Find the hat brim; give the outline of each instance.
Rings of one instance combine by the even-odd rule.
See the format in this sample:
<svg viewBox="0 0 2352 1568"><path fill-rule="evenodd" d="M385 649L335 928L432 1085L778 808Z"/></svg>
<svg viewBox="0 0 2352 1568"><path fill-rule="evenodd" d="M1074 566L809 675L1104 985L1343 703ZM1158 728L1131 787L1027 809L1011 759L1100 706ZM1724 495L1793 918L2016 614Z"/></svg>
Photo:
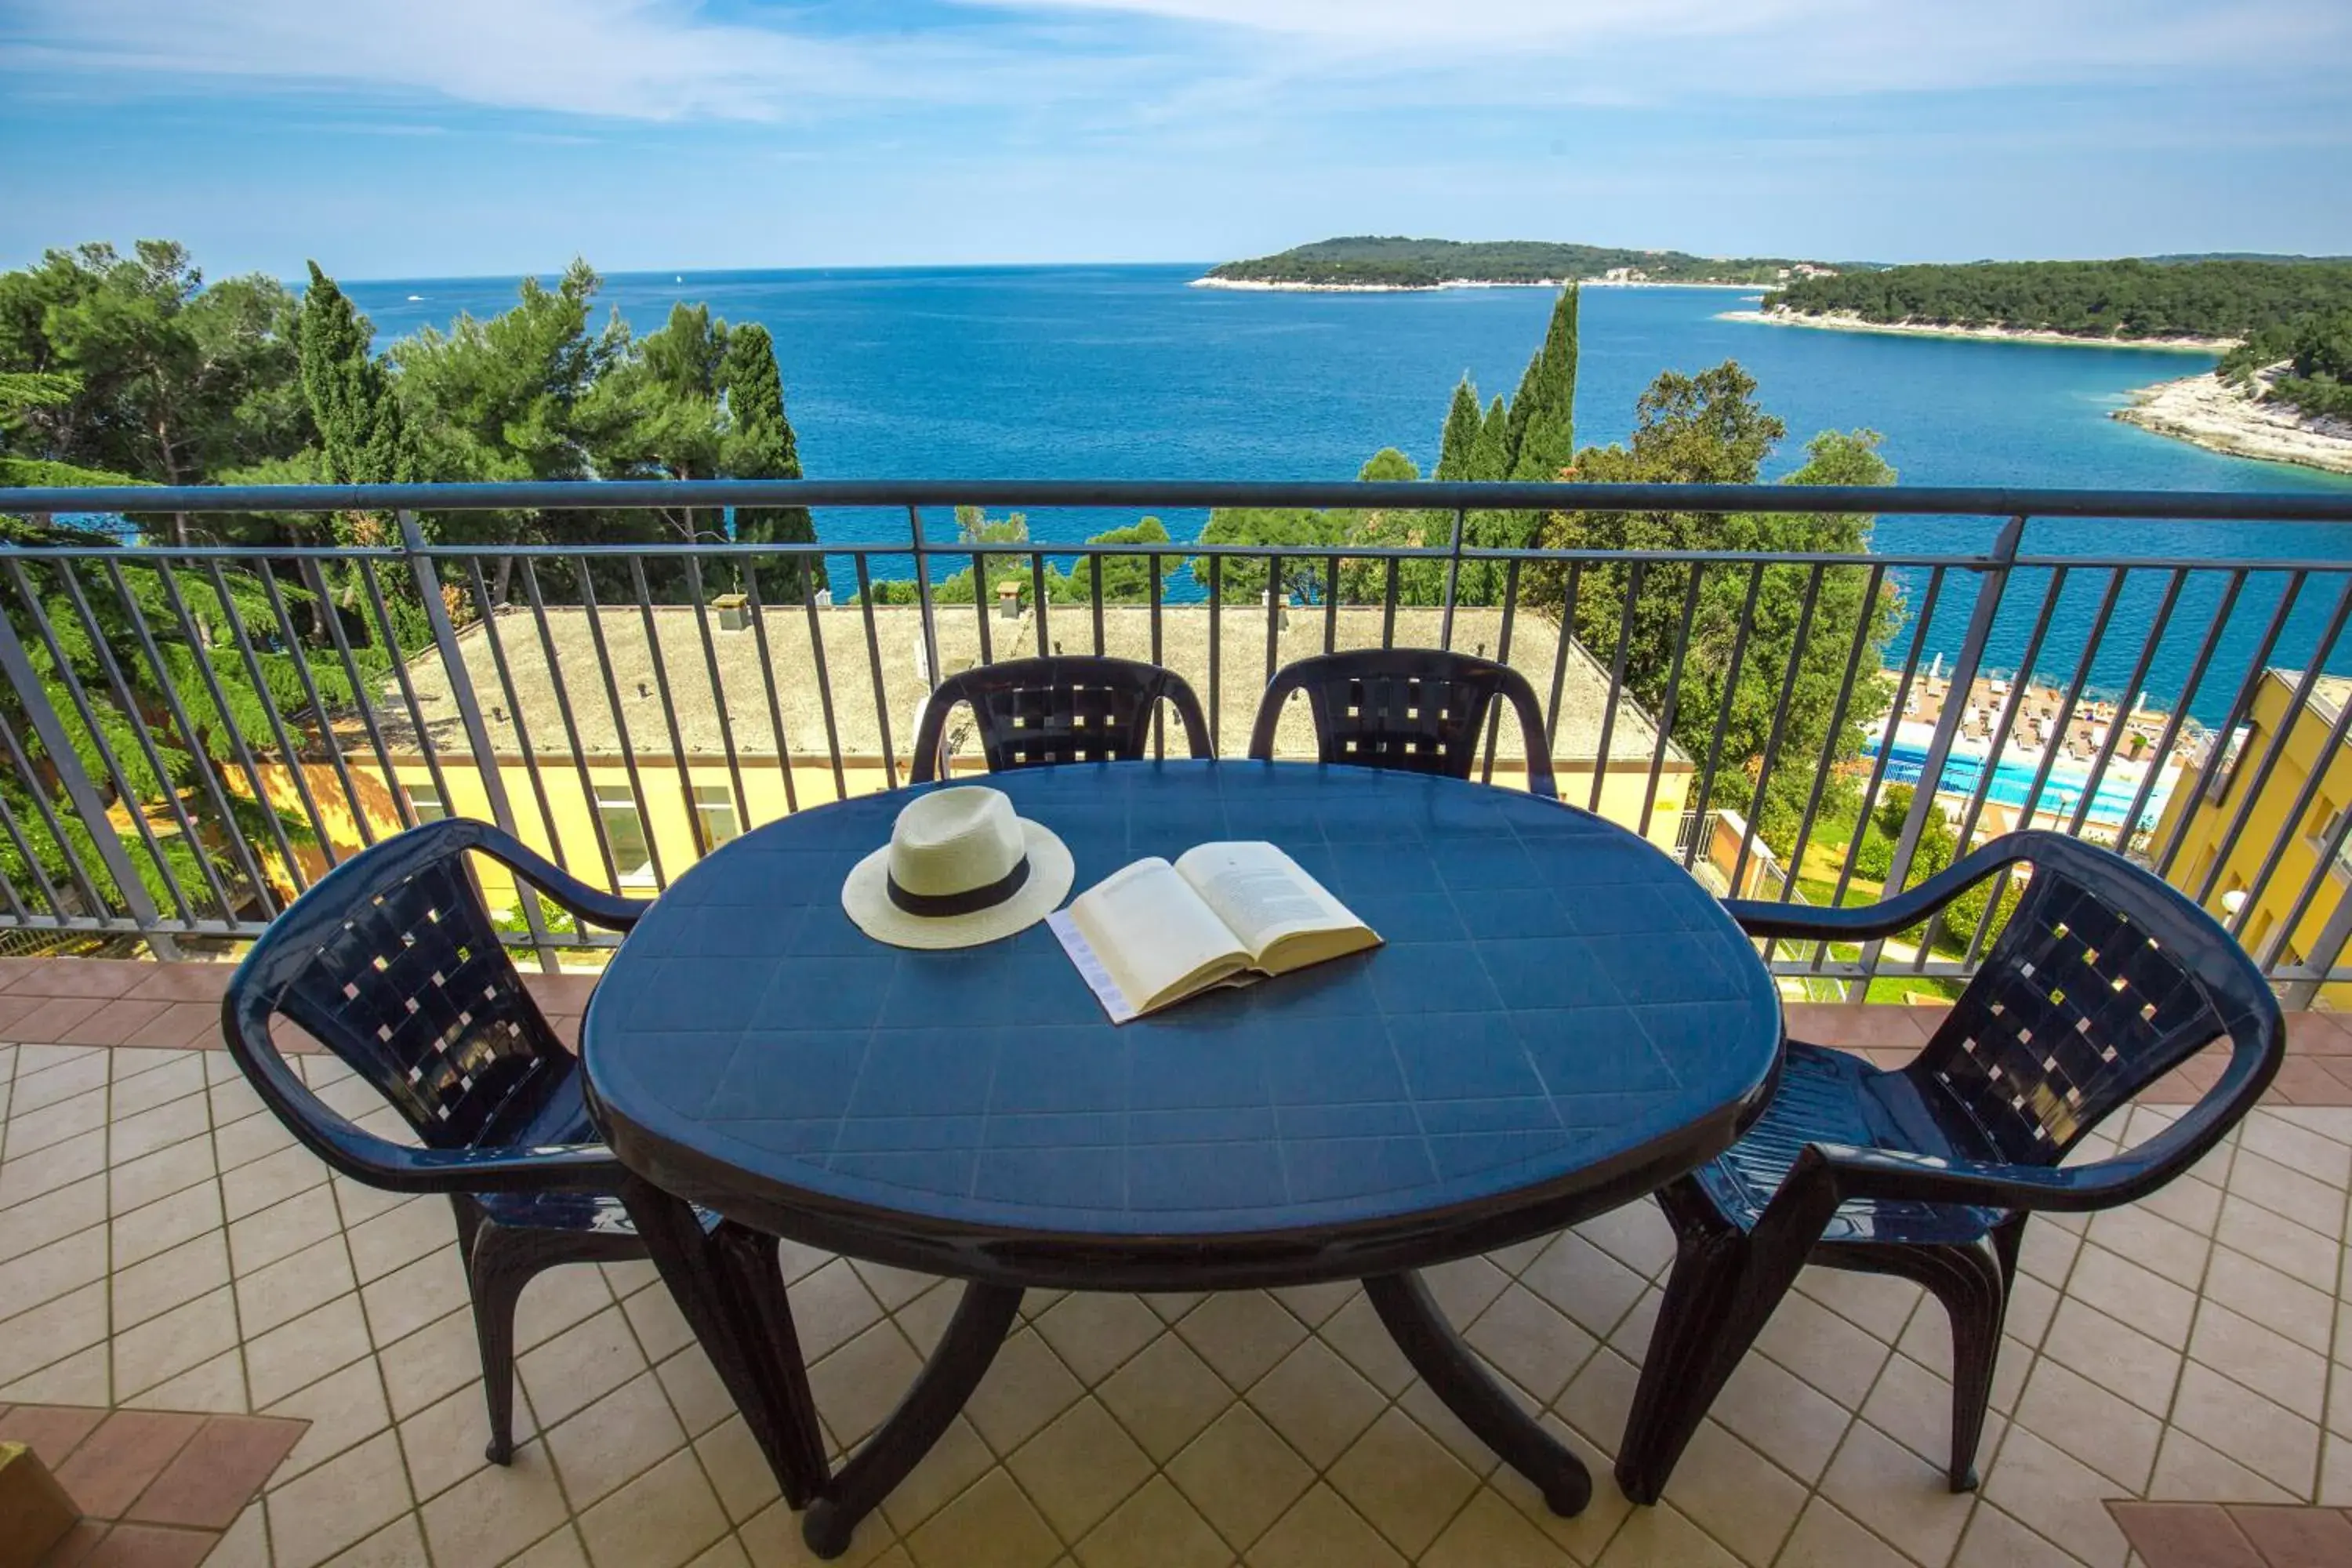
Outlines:
<svg viewBox="0 0 2352 1568"><path fill-rule="evenodd" d="M1037 823L1019 818L1030 867L1030 877L1012 897L991 908L954 916L927 917L908 912L890 900L887 889L888 847L884 845L857 864L842 885L842 902L845 914L867 935L891 945L918 950L944 950L973 946L1012 936L1041 921L1061 904L1074 882L1074 866L1069 851L1055 834Z"/></svg>

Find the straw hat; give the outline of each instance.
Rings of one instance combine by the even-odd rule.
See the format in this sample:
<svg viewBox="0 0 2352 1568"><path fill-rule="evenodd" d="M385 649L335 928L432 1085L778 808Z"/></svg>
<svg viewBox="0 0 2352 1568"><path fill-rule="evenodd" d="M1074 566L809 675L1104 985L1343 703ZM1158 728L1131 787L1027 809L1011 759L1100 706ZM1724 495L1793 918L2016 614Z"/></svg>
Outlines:
<svg viewBox="0 0 2352 1568"><path fill-rule="evenodd" d="M890 842L861 861L845 879L841 894L845 911L868 935L892 945L918 949L949 949L976 945L1014 934L1043 919L1067 895L1074 875L1071 854L1054 832L1017 816L1009 797L992 788L968 786L933 791L914 798L897 816Z"/></svg>

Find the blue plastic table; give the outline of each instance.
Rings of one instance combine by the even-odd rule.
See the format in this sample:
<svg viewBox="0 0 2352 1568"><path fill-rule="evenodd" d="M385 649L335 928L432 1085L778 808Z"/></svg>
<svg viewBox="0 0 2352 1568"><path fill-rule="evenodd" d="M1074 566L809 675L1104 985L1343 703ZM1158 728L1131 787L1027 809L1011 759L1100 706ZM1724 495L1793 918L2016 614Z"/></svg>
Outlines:
<svg viewBox="0 0 2352 1568"><path fill-rule="evenodd" d="M673 1206L649 1238L674 1289L704 1293L698 1323L751 1298L695 1247L688 1202L772 1236L969 1281L956 1316L905 1404L834 1479L803 1522L810 1546L830 1556L953 1419L1012 1325L1024 1287L1189 1291L1362 1279L1380 1315L1433 1391L1567 1514L1590 1499L1584 1467L1513 1405L1463 1347L1412 1270L1545 1234L1648 1193L1721 1152L1768 1098L1781 1040L1777 993L1752 947L1711 896L1654 847L1593 816L1545 799L1426 775L1296 764L1183 762L1031 769L987 780L1069 845L1080 890L1135 858L1226 837L1277 842L1388 940L1382 949L1113 1027L1045 926L982 948L924 953L874 943L843 914L838 890L852 864L887 839L905 793L870 796L784 817L725 846L681 878L625 941L590 1003L581 1042L593 1106L619 1159ZM767 1379L739 1379L738 1401L806 1398L790 1324L768 1324Z"/></svg>

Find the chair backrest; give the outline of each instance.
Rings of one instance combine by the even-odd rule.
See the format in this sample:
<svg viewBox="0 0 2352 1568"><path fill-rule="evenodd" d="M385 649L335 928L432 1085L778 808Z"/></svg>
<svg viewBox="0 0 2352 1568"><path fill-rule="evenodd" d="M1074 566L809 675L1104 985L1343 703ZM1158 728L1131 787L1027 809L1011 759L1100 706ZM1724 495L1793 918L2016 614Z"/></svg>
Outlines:
<svg viewBox="0 0 2352 1568"><path fill-rule="evenodd" d="M520 981L477 890L465 852L496 829L458 818L425 825L362 850L317 881L263 932L232 978L225 1008L228 1046L257 1089L282 1120L331 1161L334 1130L320 1125L319 1104L302 1087L270 1039L270 1019L280 1015L310 1034L381 1092L431 1148L488 1147L515 1142L578 1068Z"/></svg>
<svg viewBox="0 0 2352 1568"><path fill-rule="evenodd" d="M1936 1119L2009 1163L2053 1164L2098 1122L2166 1073L2223 1036L2232 1044L2221 1088L2236 1087L2198 1109L2215 1119L2215 1138L2258 1100L2284 1050L2284 1022L2274 995L2250 958L2211 918L2179 891L2116 854L2059 835L2038 831L2010 835L1992 847L2032 866L2031 879L1980 969L1920 1056L1906 1070Z"/></svg>
<svg viewBox="0 0 2352 1568"><path fill-rule="evenodd" d="M1253 759L1270 760L1284 704L1295 691L1305 691L1309 703L1321 761L1468 779L1474 770L1487 714L1497 698L1512 705L1523 729L1529 791L1557 798L1547 731L1533 689L1522 674L1497 661L1436 649L1391 648L1340 652L1300 660L1279 670L1261 699L1248 752Z"/></svg>
<svg viewBox="0 0 2352 1568"><path fill-rule="evenodd" d="M943 775L946 721L958 705L970 704L989 771L1081 762L1140 760L1149 754L1152 719L1163 699L1176 707L1193 759L1212 756L1205 718L1191 686L1172 671L1148 662L1104 657L1060 656L1012 660L975 667L940 681L928 698L916 740L910 782L926 783Z"/></svg>

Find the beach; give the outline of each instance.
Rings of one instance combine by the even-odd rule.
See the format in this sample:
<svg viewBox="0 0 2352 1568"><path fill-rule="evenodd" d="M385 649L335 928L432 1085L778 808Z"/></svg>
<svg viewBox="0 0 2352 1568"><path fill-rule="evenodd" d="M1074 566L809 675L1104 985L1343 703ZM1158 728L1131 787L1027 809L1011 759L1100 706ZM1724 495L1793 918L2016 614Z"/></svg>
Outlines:
<svg viewBox="0 0 2352 1568"><path fill-rule="evenodd" d="M1785 310L1722 311L1718 319L1752 323L1910 336L2037 343L2067 346L2206 353L2221 353L2236 346L2235 339L2208 338L2158 338L2139 339L2097 338L2045 331L1996 327L1966 327L1930 323L1870 321L1850 313L1801 313Z"/></svg>
<svg viewBox="0 0 2352 1568"><path fill-rule="evenodd" d="M2114 418L2217 452L2294 464L2336 473L2352 474L2352 421L2305 415L2288 405L2260 402L2255 390L2240 388L2210 373L2159 384L2135 391L2133 405L2115 412ZM2266 380L2273 372L2265 371L2257 381Z"/></svg>

